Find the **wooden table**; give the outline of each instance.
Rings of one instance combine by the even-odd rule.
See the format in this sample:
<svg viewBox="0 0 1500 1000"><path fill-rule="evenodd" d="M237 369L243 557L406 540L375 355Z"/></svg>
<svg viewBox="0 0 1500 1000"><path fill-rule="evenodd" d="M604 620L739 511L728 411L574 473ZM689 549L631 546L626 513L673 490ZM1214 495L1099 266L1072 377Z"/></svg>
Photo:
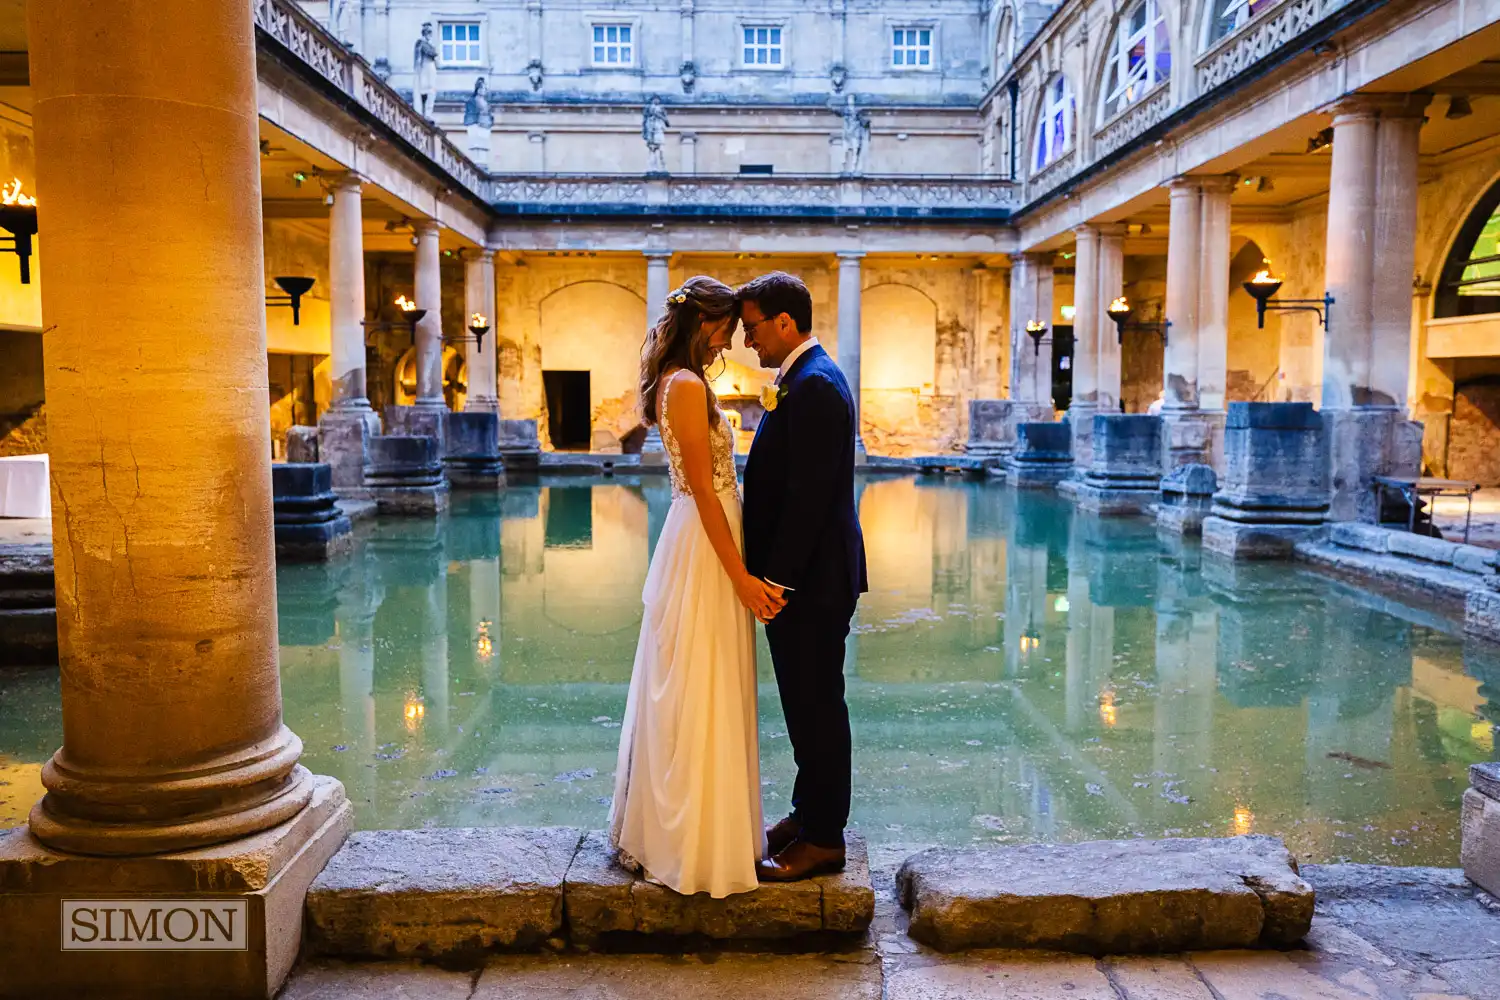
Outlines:
<svg viewBox="0 0 1500 1000"><path fill-rule="evenodd" d="M1473 494L1480 489L1480 484L1474 482L1428 477L1415 478L1376 476L1373 481L1376 503L1376 515L1378 523L1380 503L1385 489L1397 490L1407 502L1409 510L1408 531L1414 530L1418 503L1421 498L1435 499L1441 497L1464 497L1467 502L1464 535L1464 544L1468 543L1471 523Z"/></svg>

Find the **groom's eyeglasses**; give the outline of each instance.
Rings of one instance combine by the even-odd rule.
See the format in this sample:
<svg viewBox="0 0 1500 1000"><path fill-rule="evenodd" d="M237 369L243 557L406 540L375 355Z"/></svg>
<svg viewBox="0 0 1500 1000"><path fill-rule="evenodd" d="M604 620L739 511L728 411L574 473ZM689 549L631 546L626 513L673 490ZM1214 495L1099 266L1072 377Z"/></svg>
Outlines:
<svg viewBox="0 0 1500 1000"><path fill-rule="evenodd" d="M753 323L746 322L742 317L741 322L742 327L746 333L753 336L755 331L760 327L773 320L776 317L765 317Z"/></svg>

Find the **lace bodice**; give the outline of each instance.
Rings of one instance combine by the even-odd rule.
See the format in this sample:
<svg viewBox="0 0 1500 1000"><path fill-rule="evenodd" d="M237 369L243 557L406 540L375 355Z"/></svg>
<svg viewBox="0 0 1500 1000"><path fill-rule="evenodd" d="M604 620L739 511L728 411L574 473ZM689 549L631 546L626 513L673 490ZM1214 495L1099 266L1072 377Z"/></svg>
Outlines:
<svg viewBox="0 0 1500 1000"><path fill-rule="evenodd" d="M710 429L709 439L713 470L713 488L717 495L731 494L738 495L733 427L721 409L715 409L717 421ZM668 464L673 498L691 496L692 492L687 481L680 447L670 428L666 413L664 393L658 408L658 423L664 449L668 457Z"/></svg>

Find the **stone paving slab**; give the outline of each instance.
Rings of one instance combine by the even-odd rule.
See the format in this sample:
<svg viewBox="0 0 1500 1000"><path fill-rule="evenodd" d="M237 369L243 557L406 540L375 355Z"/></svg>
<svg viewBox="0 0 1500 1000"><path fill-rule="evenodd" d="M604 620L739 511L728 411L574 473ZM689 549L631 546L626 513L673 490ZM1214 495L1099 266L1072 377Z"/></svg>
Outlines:
<svg viewBox="0 0 1500 1000"><path fill-rule="evenodd" d="M612 937L617 942L622 935L673 938L699 935L719 940L778 940L822 933L863 934L874 915L874 893L871 885L867 849L862 837L848 835L846 872L794 883L763 885L752 891L716 900L702 893L689 897L627 873L620 867L603 831L586 834L568 872L564 894L568 932L573 942L592 946Z"/></svg>
<svg viewBox="0 0 1500 1000"><path fill-rule="evenodd" d="M570 956L507 956L490 961L480 976L472 1000L530 1000L571 997L575 1000L806 1000L882 1000L881 968L876 956L728 954L702 956L614 955Z"/></svg>
<svg viewBox="0 0 1500 1000"><path fill-rule="evenodd" d="M276 1000L469 1000L477 977L476 973L450 971L432 966L405 962L354 963L323 959L310 962L295 971Z"/></svg>
<svg viewBox="0 0 1500 1000"><path fill-rule="evenodd" d="M309 889L306 906L308 947L311 954L375 958L423 958L470 954L498 948L531 948L560 933L563 925L563 880L584 832L570 828L487 828L479 829L385 830L356 832Z"/></svg>
<svg viewBox="0 0 1500 1000"><path fill-rule="evenodd" d="M1043 948L1090 954L1122 954L1293 945L1308 932L1315 904L1312 888L1298 876L1295 861L1278 839L1254 836L1222 839L1107 841L1068 845L1028 845L1014 848L930 849L908 858L896 875L901 902L910 912L909 934L918 941L944 951L986 947Z"/></svg>

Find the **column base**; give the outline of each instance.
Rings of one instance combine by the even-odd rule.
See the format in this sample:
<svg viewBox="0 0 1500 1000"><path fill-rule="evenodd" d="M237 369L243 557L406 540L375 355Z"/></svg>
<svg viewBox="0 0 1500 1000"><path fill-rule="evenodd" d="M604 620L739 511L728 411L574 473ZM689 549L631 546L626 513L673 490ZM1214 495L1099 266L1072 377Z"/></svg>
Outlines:
<svg viewBox="0 0 1500 1000"><path fill-rule="evenodd" d="M180 1000L264 1000L276 995L300 949L306 890L352 830L352 810L341 784L331 777L315 776L310 804L282 824L257 834L212 847L172 854L127 858L105 858L64 853L46 848L24 827L0 833L0 969L0 997L37 999L86 997L109 1000L160 997L165 990ZM133 903L129 921L120 908ZM205 907L219 922L204 916Z"/></svg>
<svg viewBox="0 0 1500 1000"><path fill-rule="evenodd" d="M1094 417L1098 408L1092 403L1075 403L1067 410L1067 421L1071 428L1072 439L1071 444L1073 467L1079 476L1092 465L1093 450L1092 445Z"/></svg>
<svg viewBox="0 0 1500 1000"><path fill-rule="evenodd" d="M1462 802L1462 818L1461 863L1466 877L1493 896L1500 896L1500 763L1487 762L1473 765L1470 770L1471 787L1465 791Z"/></svg>
<svg viewBox="0 0 1500 1000"><path fill-rule="evenodd" d="M1394 407L1356 407L1348 410L1324 409L1322 413L1328 468L1331 480L1330 520L1375 523L1377 519L1376 502L1372 488L1374 475L1414 477L1420 475L1422 424L1405 418L1404 412Z"/></svg>
<svg viewBox="0 0 1500 1000"><path fill-rule="evenodd" d="M1223 440L1226 413L1221 411L1187 410L1162 410L1162 468L1166 473L1185 465L1199 464L1213 467L1216 472L1222 472Z"/></svg>
<svg viewBox="0 0 1500 1000"><path fill-rule="evenodd" d="M1236 560L1286 560L1291 558L1296 544L1318 530L1318 525L1277 523L1249 523L1233 521L1211 514L1201 523L1202 543L1205 551Z"/></svg>
<svg viewBox="0 0 1500 1000"><path fill-rule="evenodd" d="M412 406L390 405L385 410L386 435L399 436L429 437L437 441L439 458L447 454L447 416L450 411L444 406L423 405L420 401Z"/></svg>
<svg viewBox="0 0 1500 1000"><path fill-rule="evenodd" d="M1050 422L1052 415L1051 406L1016 400L972 400L969 405L969 434L964 450L967 456L987 461L1001 462L1017 449L1017 427L1026 423Z"/></svg>
<svg viewBox="0 0 1500 1000"><path fill-rule="evenodd" d="M360 491L364 486L363 474L368 440L381 432L379 416L372 409L333 409L325 412L319 420L317 460L331 466L333 491L341 496L351 495L350 491Z"/></svg>

